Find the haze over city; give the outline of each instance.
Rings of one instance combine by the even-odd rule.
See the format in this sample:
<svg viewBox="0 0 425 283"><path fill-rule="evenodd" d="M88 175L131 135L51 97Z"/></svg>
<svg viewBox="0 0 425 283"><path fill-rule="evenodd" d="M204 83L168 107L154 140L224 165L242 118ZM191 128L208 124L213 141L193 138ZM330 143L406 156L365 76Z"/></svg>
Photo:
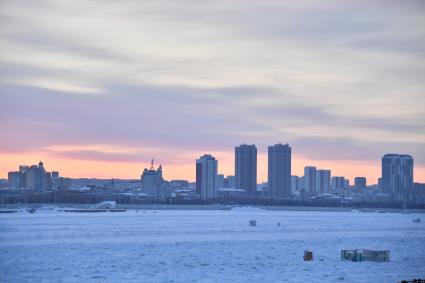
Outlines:
<svg viewBox="0 0 425 283"><path fill-rule="evenodd" d="M0 126L2 134L0 141L0 177L5 178L10 170L21 164L35 164L42 160L68 177L138 178L152 158L163 165L165 178L195 180L194 160L205 153L212 153L219 161L219 173L234 174L234 146L244 143L256 144L258 148L258 181L267 181L267 146L280 142L290 144L293 150L292 174L302 175L304 166L311 165L329 169L335 174L352 178L365 175L372 184L381 176L380 159L384 153L407 153L415 157L414 180L425 182L425 82L422 77L425 72L425 28L424 5L422 1L330 1L325 4L311 1L232 1L232 6L226 1L110 1L99 4L95 1L73 1L66 3L49 1L33 2L1 2L0 17L0 104Z"/></svg>

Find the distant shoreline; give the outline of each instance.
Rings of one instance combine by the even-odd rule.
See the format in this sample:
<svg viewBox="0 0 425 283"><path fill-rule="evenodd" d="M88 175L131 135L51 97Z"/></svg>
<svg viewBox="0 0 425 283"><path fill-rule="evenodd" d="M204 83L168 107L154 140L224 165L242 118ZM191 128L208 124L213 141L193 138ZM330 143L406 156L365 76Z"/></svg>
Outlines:
<svg viewBox="0 0 425 283"><path fill-rule="evenodd" d="M410 213L425 213L425 209L408 209L404 210L400 208L358 208L336 207L321 207L299 206L274 206L252 205L223 205L219 204L211 205L183 205L177 204L173 205L159 204L117 204L116 208L131 210L230 210L238 207L247 208L251 207L271 211L317 211L348 212L355 211L366 212L389 213L399 213L403 212ZM77 208L84 209L93 208L94 204L78 204L70 203L62 204L40 203L33 203L31 204L0 204L0 209L20 209L30 207L47 207L70 208Z"/></svg>

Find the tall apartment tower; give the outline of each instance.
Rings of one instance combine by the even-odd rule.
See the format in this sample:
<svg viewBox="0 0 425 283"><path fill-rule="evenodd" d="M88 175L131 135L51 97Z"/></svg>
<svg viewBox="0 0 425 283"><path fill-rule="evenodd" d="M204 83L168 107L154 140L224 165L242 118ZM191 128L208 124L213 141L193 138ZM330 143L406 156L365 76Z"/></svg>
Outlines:
<svg viewBox="0 0 425 283"><path fill-rule="evenodd" d="M287 144L284 145L280 144L276 144L276 145L268 147L268 186L269 194L270 198L279 200L284 199L289 199L291 192L291 147Z"/></svg>
<svg viewBox="0 0 425 283"><path fill-rule="evenodd" d="M255 145L248 145L244 144L239 146L235 147L235 168L236 188L239 189L245 190L247 195L250 197L256 197L257 195L256 191L257 183L257 149Z"/></svg>
<svg viewBox="0 0 425 283"><path fill-rule="evenodd" d="M203 200L214 198L216 198L218 193L217 173L218 171L218 162L212 155L206 154L196 160L196 192L200 194Z"/></svg>
<svg viewBox="0 0 425 283"><path fill-rule="evenodd" d="M331 176L331 171L329 170L324 170L320 169L316 171L316 192L321 194L330 192Z"/></svg>
<svg viewBox="0 0 425 283"><path fill-rule="evenodd" d="M381 183L383 191L390 194L390 200L399 202L409 200L410 194L413 187L413 160L412 156L403 154L387 154L382 157L382 176Z"/></svg>
<svg viewBox="0 0 425 283"><path fill-rule="evenodd" d="M315 194L316 192L316 167L312 166L306 166L304 169L304 189L306 193Z"/></svg>

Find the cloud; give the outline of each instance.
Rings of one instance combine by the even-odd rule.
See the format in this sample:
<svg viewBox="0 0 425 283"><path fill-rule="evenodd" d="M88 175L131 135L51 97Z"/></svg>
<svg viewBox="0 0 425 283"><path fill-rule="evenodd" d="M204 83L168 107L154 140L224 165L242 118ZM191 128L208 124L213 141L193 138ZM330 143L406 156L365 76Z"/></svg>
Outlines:
<svg viewBox="0 0 425 283"><path fill-rule="evenodd" d="M6 97L0 125L8 134L10 140L0 143L2 150L25 150L55 146L63 144L104 144L130 146L142 145L147 146L159 145L159 147L213 150L230 150L236 144L243 142L254 142L263 147L278 141L293 143L296 150L306 156L310 155L320 159L334 155L336 160L342 157L349 159L367 158L371 149L377 154L383 144L402 149L400 137L388 142L385 137L395 132L414 137L424 126L419 123L377 119L369 121L361 117L340 116L327 112L323 109L297 105L278 106L265 103L259 108L256 104L242 103L250 97L254 98L270 90L256 87L206 89L172 86L150 86L142 87L110 87L108 96L80 96L38 88L11 86L0 88L1 93ZM108 152L98 152L86 148L62 154L67 157L87 155L96 158L122 158L126 160L134 158L122 155L113 156ZM424 143L419 132L418 142L403 145L407 148L413 149L419 154L418 148ZM361 142L363 147L355 147L351 141ZM16 116L16 108L26 115ZM316 150L323 154L315 154ZM221 102L227 100L225 105ZM370 135L364 136L369 131Z"/></svg>
<svg viewBox="0 0 425 283"><path fill-rule="evenodd" d="M424 79L425 10L422 1L349 2L281 1L196 1L74 1L66 3L47 0L33 4L29 2L1 2L0 14L0 128L8 138L0 140L0 151L19 152L40 150L67 158L138 161L147 157L149 153L104 152L86 145L99 144L124 148L161 148L167 158L185 161L184 152L193 154L205 151L231 152L234 145L244 142L255 143L262 148L277 142L290 142L296 152L305 158L326 159L370 160L388 151L411 152L419 163L425 163L422 149L425 145ZM74 151L45 151L49 147L63 145L86 146ZM179 156L164 152L179 151Z"/></svg>

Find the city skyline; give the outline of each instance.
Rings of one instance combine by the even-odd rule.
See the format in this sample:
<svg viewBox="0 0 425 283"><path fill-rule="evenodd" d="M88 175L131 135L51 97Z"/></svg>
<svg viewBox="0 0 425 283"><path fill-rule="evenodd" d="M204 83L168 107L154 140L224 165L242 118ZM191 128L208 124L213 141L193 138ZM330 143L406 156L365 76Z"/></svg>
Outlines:
<svg viewBox="0 0 425 283"><path fill-rule="evenodd" d="M378 184L367 184L367 178L361 176L355 177L354 184L350 186L350 181L343 176L336 176L328 169L318 169L314 166L304 166L304 176L291 176L291 147L280 143L268 147L268 182L260 184L257 181L257 149L255 145L243 144L235 147L235 176L225 176L218 172L218 160L210 154L205 154L196 160L195 164L196 180L191 187L187 180L167 180L163 178L163 173L161 163L156 170L153 158L149 168L144 169L139 181L135 180L76 179L61 177L58 171L47 172L42 161L37 165L25 165L19 166L19 171L10 171L8 175L6 191L10 190L17 194L16 189L24 189L23 198L26 202L26 191L29 189L46 196L52 192L66 192L67 190L90 191L103 188L109 190L118 189L116 197L123 193L121 201L127 202L136 201L140 198L145 201L173 202L173 198L178 200L191 201L201 200L206 201L214 199L219 201L222 197L226 202L233 197L240 197L260 201L268 200L275 201L292 201L309 200L315 202L344 200L349 202L356 201L382 201L390 203L413 203L420 202L424 195L424 183L415 183L413 179L414 165L414 160L412 156L404 154L386 154L382 156L381 161L382 177L378 180ZM115 187L116 181L120 183L119 187ZM81 188L81 181L85 184ZM139 183L138 189L134 186Z"/></svg>
<svg viewBox="0 0 425 283"><path fill-rule="evenodd" d="M422 1L351 2L331 1L326 4L302 0L295 3L284 1L234 1L231 6L225 1L142 1L98 2L74 1L67 3L45 0L35 4L12 1L1 3L0 54L0 130L0 175L5 179L8 170L22 163L36 163L42 159L71 177L136 178L153 156L168 169L165 177L194 180L193 160L205 153L212 153L220 162L220 173L233 174L233 146L244 142L258 146L258 182L267 180L267 146L280 142L293 146L293 173L299 175L307 165L330 169L339 176L347 176L352 183L354 176L365 176L372 181L381 176L379 160L384 153L403 152L415 156L415 181L425 182L425 92L424 72L425 20Z"/></svg>
<svg viewBox="0 0 425 283"><path fill-rule="evenodd" d="M382 167L379 168L379 175L376 180L367 178L367 174L357 175L351 178L348 176L338 174L339 171L335 171L331 168L327 169L321 169L314 165L305 165L300 172L296 173L292 171L293 165L290 157L289 163L290 161L291 172L290 176L303 177L309 169L314 169L314 176L316 176L316 172L320 174L322 173L326 173L333 177L336 176L341 176L349 181L351 185L355 185L355 179L364 178L367 180L368 185L378 185L378 179L382 177L383 171ZM198 167L198 159L195 159L196 163L193 169L194 178L190 179L179 176L171 177L167 177L167 174L164 174L164 180L187 180L190 182L196 182ZM100 177L94 176L70 176L65 174L65 177L74 178L87 178L110 179L129 179L133 180L138 179L133 177L101 176ZM235 177L236 173L237 162L233 162L234 168L233 173L222 172L218 166L217 169L217 174L221 174L224 176L230 176ZM258 163L256 162L257 180L256 184L267 183L268 179L268 174L265 180L258 179L258 171L264 171L264 168L259 168L262 170L259 170ZM269 159L270 153L268 153L266 157L266 173L269 174ZM416 164L413 172L413 182L423 182L419 179L415 178ZM154 168L155 160L152 159L147 167ZM15 167L28 166L33 163L21 163ZM315 183L320 181L314 178L314 191L316 191L316 187L321 185ZM162 169L163 163L159 162L159 170L161 170L161 177L162 175ZM390 155L398 155L400 154L386 153L381 158ZM141 172L138 177L142 176L147 169L145 167ZM241 145L234 148L238 149L242 146L250 146L246 144ZM56 171L60 171L56 166L52 166ZM210 153L204 153L203 156L210 156ZM380 166L382 166L382 160L380 159ZM45 162L41 160L38 162L42 163ZM274 147L269 145L269 152L271 147ZM411 155L402 155L406 157ZM169 176L174 176L173 174L169 174ZM255 147L256 154L257 156L257 150ZM8 173L11 172L9 167ZM289 147L289 151L291 151L291 147ZM283 144L277 144L281 146ZM7 179L7 176L3 179ZM322 192L322 189L318 190ZM236 160L236 153L235 158Z"/></svg>
<svg viewBox="0 0 425 283"><path fill-rule="evenodd" d="M264 0L132 0L0 1L0 282L211 282L253 283L284 282L425 282L425 106L425 0L325 0Z"/></svg>

